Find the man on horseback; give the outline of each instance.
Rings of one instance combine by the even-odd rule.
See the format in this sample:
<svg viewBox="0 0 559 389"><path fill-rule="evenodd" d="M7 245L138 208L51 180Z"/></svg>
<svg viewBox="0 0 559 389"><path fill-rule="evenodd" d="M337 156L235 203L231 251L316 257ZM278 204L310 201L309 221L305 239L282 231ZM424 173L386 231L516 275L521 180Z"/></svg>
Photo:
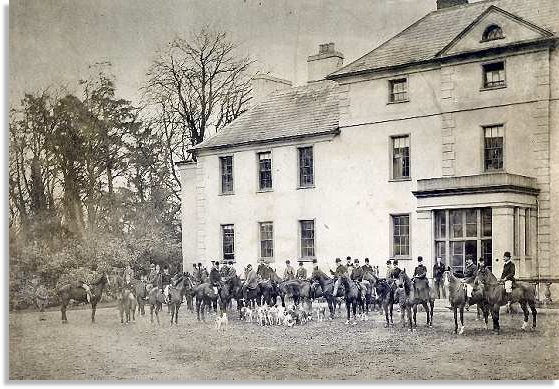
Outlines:
<svg viewBox="0 0 559 389"><path fill-rule="evenodd" d="M296 273L296 279L301 280L306 280L307 278L307 271L304 267L304 263L301 261L299 261L299 266Z"/></svg>
<svg viewBox="0 0 559 389"><path fill-rule="evenodd" d="M393 267L391 271L390 278L392 278L396 280L400 278L400 274L401 270L399 267L397 258L396 260L395 258L393 261Z"/></svg>
<svg viewBox="0 0 559 389"><path fill-rule="evenodd" d="M427 270L427 269L423 263L423 258L422 256L418 256L418 266L415 267L414 274L412 282L414 286L414 289L417 293L416 284L416 280L419 280L426 281L428 287Z"/></svg>
<svg viewBox="0 0 559 389"><path fill-rule="evenodd" d="M515 276L515 266L511 259L511 255L508 251L504 253L504 264L502 273L501 277L501 281L504 281L505 293L505 297L507 301L511 301L511 296L514 278Z"/></svg>
<svg viewBox="0 0 559 389"><path fill-rule="evenodd" d="M374 270L373 269L370 265L369 263L369 259L367 258L364 259L365 263L362 267L363 272L370 272L374 274Z"/></svg>
<svg viewBox="0 0 559 389"><path fill-rule="evenodd" d="M171 283L172 276L169 272L169 267L166 263L163 268L163 273L161 274L160 281L160 285L161 285L160 289L163 294L164 294L165 298L165 304L166 302L167 304L170 299L169 286Z"/></svg>
<svg viewBox="0 0 559 389"><path fill-rule="evenodd" d="M286 260L286 267L284 271L284 275L283 277L284 281L292 280L295 279L295 272L293 268L290 264L290 260Z"/></svg>
<svg viewBox="0 0 559 389"><path fill-rule="evenodd" d="M127 287L131 287L132 286L132 282L134 278L134 272L131 266L130 262L127 262L126 268L125 268L123 276L125 284Z"/></svg>
<svg viewBox="0 0 559 389"><path fill-rule="evenodd" d="M337 266L335 271L330 271L333 276L338 277L342 275L347 273L347 267L342 264L340 258L336 258L336 260L335 261Z"/></svg>
<svg viewBox="0 0 559 389"><path fill-rule="evenodd" d="M254 270L253 269L251 264L248 264L246 268L247 272L246 278L243 284L242 289L242 290L243 297L246 303L247 299L247 291L248 289L253 290L257 288L258 284L258 279L256 271Z"/></svg>
<svg viewBox="0 0 559 389"><path fill-rule="evenodd" d="M469 310L470 300L472 296L473 287L473 283L477 274L477 266L474 264L472 255L466 255L466 266L464 272L464 276L463 281L466 287L466 302L465 306L466 310Z"/></svg>
<svg viewBox="0 0 559 389"><path fill-rule="evenodd" d="M363 280L363 270L360 266L359 263L359 259L356 258L354 261L355 264L352 270L351 271L350 278L355 281L360 282Z"/></svg>
<svg viewBox="0 0 559 389"><path fill-rule="evenodd" d="M393 267L392 264L391 260L387 260L386 265L387 265L386 270L386 277L384 278L388 279L391 278L392 274Z"/></svg>
<svg viewBox="0 0 559 389"><path fill-rule="evenodd" d="M210 271L209 278L209 282L211 286L212 286L215 293L218 294L218 287L220 287L221 283L221 274L219 268L219 262L215 261L216 262L212 261L213 262L213 266L211 270Z"/></svg>
<svg viewBox="0 0 559 389"><path fill-rule="evenodd" d="M445 271L445 265L442 261L441 257L437 257L435 265L433 267L433 272L434 284L436 291L437 298L441 298L441 289L442 291L442 298L446 298L446 294L444 288L442 279Z"/></svg>

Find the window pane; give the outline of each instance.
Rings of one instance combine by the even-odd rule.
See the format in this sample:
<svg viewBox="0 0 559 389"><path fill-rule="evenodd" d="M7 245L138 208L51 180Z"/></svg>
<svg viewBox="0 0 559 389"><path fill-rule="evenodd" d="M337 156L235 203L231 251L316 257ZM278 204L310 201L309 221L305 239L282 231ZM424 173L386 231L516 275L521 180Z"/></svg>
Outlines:
<svg viewBox="0 0 559 389"><path fill-rule="evenodd" d="M447 263L446 252L446 242L442 241L443 242L437 242L435 243L436 253L436 257L440 257L442 260L442 262L446 264Z"/></svg>
<svg viewBox="0 0 559 389"><path fill-rule="evenodd" d="M222 234L223 250L222 248L223 254L223 259L228 260L234 260L234 225L222 225Z"/></svg>
<svg viewBox="0 0 559 389"><path fill-rule="evenodd" d="M451 261L450 265L453 271L463 271L464 265L464 244L463 240L458 242L450 242Z"/></svg>
<svg viewBox="0 0 559 389"><path fill-rule="evenodd" d="M299 186L303 187L314 186L314 180L313 147L306 147L304 148L299 148Z"/></svg>
<svg viewBox="0 0 559 389"><path fill-rule="evenodd" d="M485 237L491 237L492 235L492 209L490 208L484 208L481 210L482 218L482 236Z"/></svg>
<svg viewBox="0 0 559 389"><path fill-rule="evenodd" d="M477 210L475 209L467 209L466 212L466 237L477 237Z"/></svg>
<svg viewBox="0 0 559 389"><path fill-rule="evenodd" d="M463 237L463 211L461 210L454 210L450 211L450 230L451 238L459 238Z"/></svg>
<svg viewBox="0 0 559 389"><path fill-rule="evenodd" d="M310 220L311 221L300 221L301 245L301 255L303 258L310 257L315 257L314 246L314 221Z"/></svg>
<svg viewBox="0 0 559 389"><path fill-rule="evenodd" d="M261 251L260 256L263 258L269 258L273 257L273 223L269 222L260 223L260 241Z"/></svg>
<svg viewBox="0 0 559 389"><path fill-rule="evenodd" d="M221 157L220 160L221 184L221 193L233 193L233 168L232 164L233 156L228 156L226 157Z"/></svg>
<svg viewBox="0 0 559 389"><path fill-rule="evenodd" d="M390 102L396 102L405 101L408 99L407 92L407 79L403 78L405 79L391 80L389 81L390 95Z"/></svg>
<svg viewBox="0 0 559 389"><path fill-rule="evenodd" d="M261 190L266 189L272 189L272 176L271 165L272 163L270 151L265 153L259 153L259 185Z"/></svg>
<svg viewBox="0 0 559 389"><path fill-rule="evenodd" d="M484 265L487 267L492 268L492 240L490 239L483 239L481 245L481 255L484 259Z"/></svg>
<svg viewBox="0 0 559 389"><path fill-rule="evenodd" d="M497 170L501 170L503 167L503 129L503 125L487 127L484 128L484 165L486 171Z"/></svg>
<svg viewBox="0 0 559 389"><path fill-rule="evenodd" d="M410 155L409 136L404 136L402 137L396 137L392 138L392 161L393 165L392 172L394 179L403 178L410 178Z"/></svg>
<svg viewBox="0 0 559 389"><path fill-rule="evenodd" d="M446 238L446 212L444 211L436 211L435 214L435 238L438 239L442 239Z"/></svg>
<svg viewBox="0 0 559 389"><path fill-rule="evenodd" d="M409 256L409 215L398 215L396 216L392 216L393 228L393 256Z"/></svg>
<svg viewBox="0 0 559 389"><path fill-rule="evenodd" d="M468 240L466 241L465 242L465 257L467 256L471 256L475 263L476 261L477 263L477 240Z"/></svg>
<svg viewBox="0 0 559 389"><path fill-rule="evenodd" d="M484 79L484 87L492 87L505 86L505 73L504 62L499 62L483 65Z"/></svg>

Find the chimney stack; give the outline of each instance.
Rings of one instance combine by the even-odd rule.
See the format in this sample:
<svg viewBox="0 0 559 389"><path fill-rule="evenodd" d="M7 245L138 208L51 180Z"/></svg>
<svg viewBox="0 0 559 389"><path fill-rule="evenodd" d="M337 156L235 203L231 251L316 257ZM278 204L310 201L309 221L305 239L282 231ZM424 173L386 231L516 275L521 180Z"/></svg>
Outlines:
<svg viewBox="0 0 559 389"><path fill-rule="evenodd" d="M292 83L290 81L282 79L266 74L257 74L251 79L252 94L252 98L249 105L253 106L257 104L274 91L282 89L287 89L292 87Z"/></svg>
<svg viewBox="0 0 559 389"><path fill-rule="evenodd" d="M461 5L468 4L468 0L437 0L437 9L441 9L453 7L459 5Z"/></svg>
<svg viewBox="0 0 559 389"><path fill-rule="evenodd" d="M308 83L324 80L327 75L335 71L341 67L343 63L343 54L335 50L335 43L327 43L325 44L320 44L318 54L309 56L307 60L308 66Z"/></svg>

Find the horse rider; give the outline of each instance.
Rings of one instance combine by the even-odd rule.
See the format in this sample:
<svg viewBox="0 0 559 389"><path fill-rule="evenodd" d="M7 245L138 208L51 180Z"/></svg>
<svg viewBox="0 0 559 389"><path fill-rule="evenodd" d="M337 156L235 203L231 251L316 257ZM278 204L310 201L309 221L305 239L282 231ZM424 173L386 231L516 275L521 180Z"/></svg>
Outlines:
<svg viewBox="0 0 559 389"><path fill-rule="evenodd" d="M210 271L209 278L209 282L211 286L212 286L215 293L218 294L218 289L221 285L221 275L220 271L219 266L220 265L218 261L212 261L213 266L211 270Z"/></svg>
<svg viewBox="0 0 559 389"><path fill-rule="evenodd" d="M161 274L160 281L161 279L160 285L161 285L160 289L164 295L166 300L165 303L167 303L170 299L169 287L171 283L172 276L169 272L169 267L166 263L163 268L163 273Z"/></svg>
<svg viewBox="0 0 559 389"><path fill-rule="evenodd" d="M132 286L132 282L134 278L134 272L129 261L127 264L123 274L124 282L125 282L125 286L130 287Z"/></svg>
<svg viewBox="0 0 559 389"><path fill-rule="evenodd" d="M220 273L222 278L226 278L228 276L229 272L229 268L227 262L224 261L222 265L221 264Z"/></svg>
<svg viewBox="0 0 559 389"><path fill-rule="evenodd" d="M304 263L301 261L300 260L298 264L299 266L296 273L296 279L301 280L306 280L307 278L307 271L304 267Z"/></svg>
<svg viewBox="0 0 559 389"><path fill-rule="evenodd" d="M157 287L158 285L158 280L160 271L159 266L154 263L150 263L150 271L147 278L147 290L150 291L153 287Z"/></svg>
<svg viewBox="0 0 559 389"><path fill-rule="evenodd" d="M231 278L236 277L237 273L236 274L236 270L234 266L234 262L233 261L229 261L228 264L228 278Z"/></svg>
<svg viewBox="0 0 559 389"><path fill-rule="evenodd" d="M503 283L504 280L505 292L505 297L507 301L511 300L512 289L515 278L515 266L511 259L511 255L508 251L504 253L504 264L502 274L500 279Z"/></svg>
<svg viewBox="0 0 559 389"><path fill-rule="evenodd" d="M356 258L354 261L354 266L352 270L351 271L350 278L355 281L360 282L362 282L363 278L363 271L360 265L359 264L359 259Z"/></svg>
<svg viewBox="0 0 559 389"><path fill-rule="evenodd" d="M422 256L418 256L418 265L416 266L414 270L414 274L412 282L413 282L415 289L415 281L418 280L423 280L427 281L427 286L429 286L427 276L427 269L425 265L423 263L423 258Z"/></svg>
<svg viewBox="0 0 559 389"><path fill-rule="evenodd" d="M336 260L335 261L337 266L335 271L330 271L333 276L338 277L342 275L347 273L348 269L348 267L343 265L340 258L336 258Z"/></svg>
<svg viewBox="0 0 559 389"><path fill-rule="evenodd" d="M370 272L374 274L374 270L369 263L369 258L365 258L364 260L365 264L362 267L363 272Z"/></svg>
<svg viewBox="0 0 559 389"><path fill-rule="evenodd" d="M469 310L470 300L472 296L473 288L473 283L475 278L477 274L477 266L474 264L472 255L466 255L466 266L464 272L463 282L465 283L466 287L466 302L465 306L466 310Z"/></svg>
<svg viewBox="0 0 559 389"><path fill-rule="evenodd" d="M399 269L398 261L399 260L395 259L393 261L393 266L390 274L390 278L392 278L396 280L399 279L401 271L400 267Z"/></svg>
<svg viewBox="0 0 559 389"><path fill-rule="evenodd" d="M209 275L206 268L202 266L202 263L198 263L199 277L199 282L201 283L205 283L207 280L209 276Z"/></svg>
<svg viewBox="0 0 559 389"><path fill-rule="evenodd" d="M436 262L433 267L433 271L434 285L436 290L437 298L441 298L441 289L442 291L442 298L446 298L446 294L443 283L442 279L446 268L444 263L441 257L437 257Z"/></svg>
<svg viewBox="0 0 559 389"><path fill-rule="evenodd" d="M258 277L256 271L253 269L251 264L248 264L246 268L247 272L246 278L244 282L243 281L242 291L243 297L246 303L247 297L247 291L248 289L253 290L257 288L258 284Z"/></svg>
<svg viewBox="0 0 559 389"><path fill-rule="evenodd" d="M392 264L391 260L387 260L386 265L387 265L386 270L386 277L384 278L388 279L391 278L392 274L393 267Z"/></svg>
<svg viewBox="0 0 559 389"><path fill-rule="evenodd" d="M284 281L292 280L295 279L295 272L293 268L290 264L290 260L286 260L286 268L285 268L283 277Z"/></svg>

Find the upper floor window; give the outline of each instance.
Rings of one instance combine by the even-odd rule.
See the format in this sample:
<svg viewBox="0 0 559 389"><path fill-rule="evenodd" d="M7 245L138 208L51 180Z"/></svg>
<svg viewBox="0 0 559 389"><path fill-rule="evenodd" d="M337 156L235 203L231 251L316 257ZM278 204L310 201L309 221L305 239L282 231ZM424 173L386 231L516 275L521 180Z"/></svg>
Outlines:
<svg viewBox="0 0 559 389"><path fill-rule="evenodd" d="M228 224L226 225L222 225L222 251L224 260L234 260L235 256L234 255L234 224Z"/></svg>
<svg viewBox="0 0 559 389"><path fill-rule="evenodd" d="M392 179L404 179L410 177L410 138L409 134L404 136L391 137L392 145Z"/></svg>
<svg viewBox="0 0 559 389"><path fill-rule="evenodd" d="M309 259L315 257L315 225L314 220L300 220L300 234L301 256L302 259Z"/></svg>
<svg viewBox="0 0 559 389"><path fill-rule="evenodd" d="M488 41L500 39L504 38L503 32L501 27L497 25L489 25L484 32L482 37L482 41Z"/></svg>
<svg viewBox="0 0 559 389"><path fill-rule="evenodd" d="M502 125L495 125L493 126L488 126L483 128L484 132L484 171L497 171L503 169L504 139L504 130Z"/></svg>
<svg viewBox="0 0 559 389"><path fill-rule="evenodd" d="M272 157L271 152L263 152L258 154L259 178L259 190L268 190L272 189Z"/></svg>
<svg viewBox="0 0 559 389"><path fill-rule="evenodd" d="M221 194L228 194L233 193L233 156L226 156L224 157L220 157L220 162L221 184Z"/></svg>
<svg viewBox="0 0 559 389"><path fill-rule="evenodd" d="M299 163L299 187L303 188L308 187L314 186L314 170L313 147L303 147L298 149Z"/></svg>
<svg viewBox="0 0 559 389"><path fill-rule="evenodd" d="M403 102L408 101L408 93L407 78L400 78L402 79L389 80L389 102L395 103L396 102Z"/></svg>
<svg viewBox="0 0 559 389"><path fill-rule="evenodd" d="M503 61L501 61L483 65L483 88L489 88L502 87L506 86L505 69L505 65Z"/></svg>

